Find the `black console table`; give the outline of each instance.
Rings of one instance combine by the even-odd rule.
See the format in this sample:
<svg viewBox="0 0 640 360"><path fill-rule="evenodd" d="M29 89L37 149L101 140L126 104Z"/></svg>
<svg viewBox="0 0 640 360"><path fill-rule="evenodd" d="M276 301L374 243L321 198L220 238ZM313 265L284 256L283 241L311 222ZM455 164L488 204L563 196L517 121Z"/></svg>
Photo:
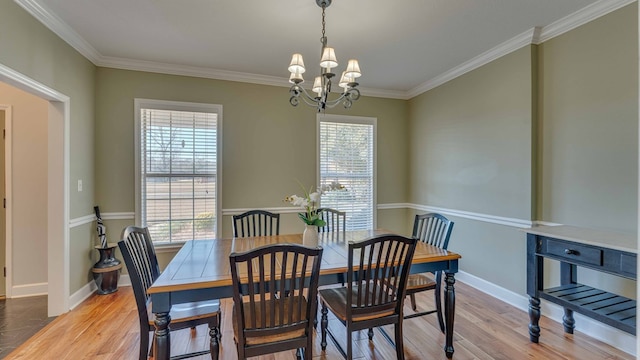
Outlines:
<svg viewBox="0 0 640 360"><path fill-rule="evenodd" d="M539 319L541 315L540 306L540 298L564 307L563 325L565 333L573 333L575 322L573 316L574 311L634 335L636 334L636 301L628 298L578 283L577 278L577 266L583 267L635 280L636 276L637 241L635 236L624 234L599 231L568 226L540 226L526 229L527 235L527 293L530 297L529 310L530 323L529 327L530 341L537 343L540 335ZM560 261L560 287L544 288L544 258Z"/></svg>

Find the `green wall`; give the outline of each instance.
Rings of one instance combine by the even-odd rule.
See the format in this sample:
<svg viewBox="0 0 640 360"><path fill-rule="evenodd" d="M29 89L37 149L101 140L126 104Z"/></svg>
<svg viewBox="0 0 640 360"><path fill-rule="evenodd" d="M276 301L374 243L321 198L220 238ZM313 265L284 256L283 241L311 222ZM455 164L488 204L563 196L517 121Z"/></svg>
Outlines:
<svg viewBox="0 0 640 360"><path fill-rule="evenodd" d="M486 220L492 217L529 221L537 220L633 233L637 230L638 66L637 4L633 4L541 44L527 46L407 101L363 96L349 111L337 108L329 113L377 117L377 204L416 204L478 214L485 220L452 215L456 222L450 248L462 254L461 270L519 294L524 294L525 270L524 235L517 227ZM10 0L0 2L0 34L12 34L0 37L0 63L7 66L70 97L71 111L70 217L74 219L91 215L96 203L105 214L134 212L134 98L141 98L221 104L223 108L222 209L286 207L281 198L298 190L295 178L308 185L315 182L316 112L307 107L292 108L288 103L288 88L96 67ZM95 260L93 223L73 227L70 232L71 294L91 281L90 268ZM389 206L378 211L378 226L407 235L415 210ZM586 273L590 280L628 293L633 285ZM110 242L117 240L123 227L134 220L106 220ZM302 225L293 214L284 214L282 232L300 232ZM231 235L230 216L223 217L223 236ZM83 179L84 192L77 192L78 179ZM167 262L171 252L161 256Z"/></svg>
<svg viewBox="0 0 640 360"><path fill-rule="evenodd" d="M289 103L288 88L152 73L99 68L97 72L96 108L96 157L97 201L104 213L135 211L134 122L134 98L141 98L219 104L223 105L222 142L222 209L269 208L287 207L283 200L286 195L300 192L296 179L308 186L314 185L316 177L316 110L305 105L293 108ZM378 98L363 97L348 111L337 107L327 113L377 117L377 199L379 203L404 203L407 198L406 186L408 170L406 139L407 127L407 101ZM283 214L281 233L302 232L302 224L295 214ZM231 236L231 216L223 216L222 236ZM387 227L400 227L386 222Z"/></svg>
<svg viewBox="0 0 640 360"><path fill-rule="evenodd" d="M541 44L522 48L414 98L409 101L409 140L410 146L409 195L411 203L451 210L455 224L449 248L462 255L461 270L520 295L526 295L525 234L519 230L519 222L540 221L636 234L637 229L638 113L638 63L637 3L634 3ZM635 298L635 283L590 272L580 272L579 279ZM466 211L473 216L459 216Z"/></svg>
<svg viewBox="0 0 640 360"><path fill-rule="evenodd" d="M95 73L96 67L90 62L12 1L0 1L0 63L70 98L70 219L91 214L94 203L94 159ZM93 240L85 233L71 230L70 239L70 258L72 262L70 273L70 293L72 294L91 280L90 270L92 263L84 262L78 267L74 266L75 259L87 259L93 249L89 246ZM31 263L38 272L44 273L45 277L39 282L46 282L47 263ZM29 254L16 254L13 262L29 257ZM79 179L83 180L83 192L77 192L77 183ZM42 251L46 254L46 247Z"/></svg>
<svg viewBox="0 0 640 360"><path fill-rule="evenodd" d="M531 185L532 93L532 47L525 47L494 61L410 100L410 203L506 218L531 219ZM450 249L462 255L461 270L519 293L524 293L524 235L513 228L450 216L455 223L450 242Z"/></svg>
<svg viewBox="0 0 640 360"><path fill-rule="evenodd" d="M540 180L537 193L540 205L537 214L539 220L634 233L637 228L638 113L638 37L636 3L587 24L540 45L540 110L539 147L540 161L538 165Z"/></svg>

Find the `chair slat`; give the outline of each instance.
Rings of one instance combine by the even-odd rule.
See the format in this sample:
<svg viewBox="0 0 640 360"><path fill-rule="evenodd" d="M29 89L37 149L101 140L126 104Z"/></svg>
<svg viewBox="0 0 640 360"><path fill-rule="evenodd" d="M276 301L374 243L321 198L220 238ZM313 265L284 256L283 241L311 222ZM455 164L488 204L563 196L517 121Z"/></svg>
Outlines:
<svg viewBox="0 0 640 360"><path fill-rule="evenodd" d="M295 348L305 348L304 355L312 355L313 323L315 316L317 290L322 248L310 248L295 244L278 244L264 246L241 253L231 253L230 262L233 283L234 285L234 308L249 308L249 313L236 311L234 319L234 327L236 334L238 355L239 359ZM257 296L250 296L252 292L242 284L256 282L258 286L248 286L259 290ZM239 275L246 273L243 269L251 267L257 257L257 268L249 272L246 279ZM250 320L252 313L258 316L259 321ZM252 301L253 297L260 299Z"/></svg>
<svg viewBox="0 0 640 360"><path fill-rule="evenodd" d="M454 222L439 214L435 213L428 213L415 216L413 231L412 236L423 242L443 249L447 249ZM443 313L441 303L441 285L442 271L436 274L436 282L434 286L418 287L414 289L408 288L407 293L411 298L411 304L414 311L417 311L417 306L415 300L415 293L423 291L434 290L436 309L420 312L413 314L407 315L407 317L413 317L436 313L438 317L438 321L442 332L444 332L444 326ZM424 276L424 274L413 274L413 278Z"/></svg>
<svg viewBox="0 0 640 360"><path fill-rule="evenodd" d="M233 215L232 221L234 237L245 237L264 236L279 235L279 224L280 214L277 214L262 210L251 210L239 215Z"/></svg>

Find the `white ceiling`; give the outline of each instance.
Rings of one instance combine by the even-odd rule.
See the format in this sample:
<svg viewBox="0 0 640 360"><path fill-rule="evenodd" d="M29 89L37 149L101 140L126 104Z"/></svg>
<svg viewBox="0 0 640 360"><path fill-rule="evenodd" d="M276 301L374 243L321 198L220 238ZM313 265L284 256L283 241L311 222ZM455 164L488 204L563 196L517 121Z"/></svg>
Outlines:
<svg viewBox="0 0 640 360"><path fill-rule="evenodd" d="M287 67L293 52L302 52L307 68L305 85L318 73L317 64L320 55L321 9L312 0L14 0L97 65L121 68L172 73L287 86ZM349 58L359 59L363 75L360 79L363 95L408 98L493 59L526 45L546 40L634 1L632 0L335 0L326 11L326 33L329 45L334 47L340 63L338 72L343 70Z"/></svg>

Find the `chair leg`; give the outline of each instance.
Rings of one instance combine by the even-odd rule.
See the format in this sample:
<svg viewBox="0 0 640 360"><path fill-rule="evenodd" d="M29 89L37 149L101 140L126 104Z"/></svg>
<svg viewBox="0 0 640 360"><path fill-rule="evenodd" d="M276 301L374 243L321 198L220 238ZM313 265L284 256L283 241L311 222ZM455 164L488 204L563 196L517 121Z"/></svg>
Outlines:
<svg viewBox="0 0 640 360"><path fill-rule="evenodd" d="M352 354L352 332L349 326L348 325L346 330L347 332L346 337L347 335L347 345L346 343L347 349L347 353L346 351L347 356L347 360L349 360L353 359Z"/></svg>
<svg viewBox="0 0 640 360"><path fill-rule="evenodd" d="M323 302L322 301L321 318L321 347L322 351L326 350L327 343L326 339L327 335L328 319L328 310L325 303Z"/></svg>
<svg viewBox="0 0 640 360"><path fill-rule="evenodd" d="M436 286L434 292L436 309L439 325L442 333L445 333L445 329L443 317L443 311L441 301L441 276L442 272L438 272L436 276Z"/></svg>
<svg viewBox="0 0 640 360"><path fill-rule="evenodd" d="M397 357L398 360L404 360L403 338L402 329L402 321L399 322L394 325L395 331L395 345L396 349Z"/></svg>
<svg viewBox="0 0 640 360"><path fill-rule="evenodd" d="M312 360L313 356L313 344L314 334L313 332L307 336L307 345L305 349L304 350L304 359Z"/></svg>
<svg viewBox="0 0 640 360"><path fill-rule="evenodd" d="M374 334L373 329L374 328L369 328L368 331L368 337L371 342L373 339Z"/></svg>
<svg viewBox="0 0 640 360"><path fill-rule="evenodd" d="M210 355L212 360L218 360L219 356L219 330L218 325L217 323L212 326L211 325L209 329L210 341Z"/></svg>
<svg viewBox="0 0 640 360"><path fill-rule="evenodd" d="M410 298L412 310L415 312L417 311L417 307L416 303L415 294L410 294Z"/></svg>
<svg viewBox="0 0 640 360"><path fill-rule="evenodd" d="M141 329L140 336L140 343L139 360L147 360L149 355L150 355L153 350L153 345L150 350L149 347L149 329Z"/></svg>

